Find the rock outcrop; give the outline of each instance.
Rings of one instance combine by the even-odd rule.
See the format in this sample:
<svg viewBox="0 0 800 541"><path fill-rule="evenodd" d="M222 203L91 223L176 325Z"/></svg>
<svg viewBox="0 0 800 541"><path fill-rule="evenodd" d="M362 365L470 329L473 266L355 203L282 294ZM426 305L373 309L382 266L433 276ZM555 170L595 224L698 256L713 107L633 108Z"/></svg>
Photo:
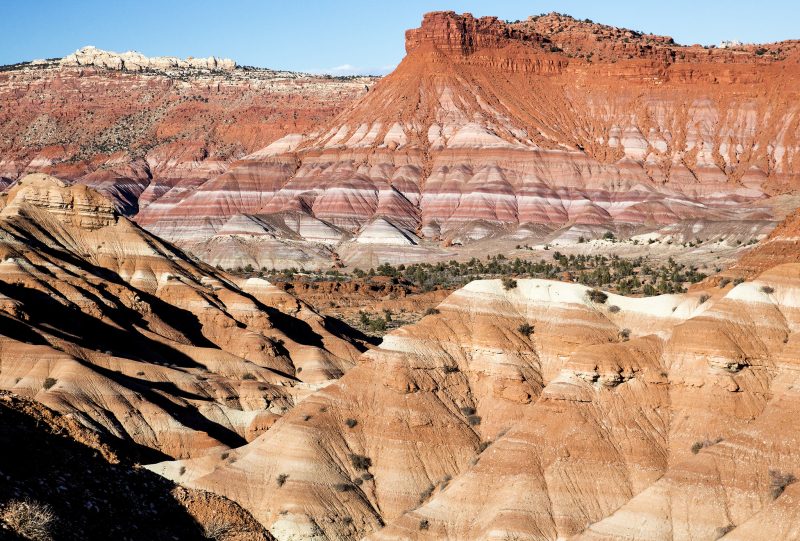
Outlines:
<svg viewBox="0 0 800 541"><path fill-rule="evenodd" d="M179 539L183 540L214 539L223 534L231 541L267 541L274 538L244 510L234 503L219 496L178 486L154 475L137 465L137 452L121 442L102 437L82 426L69 416L63 416L37 402L0 390L0 442L4 450L0 458L3 482L0 486L0 536L4 539L95 540L121 539L142 540ZM48 524L41 524L38 537L19 529L20 523L25 526L24 518L10 511L14 503L26 502L49 511L51 518ZM29 535L13 537L13 533Z"/></svg>
<svg viewBox="0 0 800 541"><path fill-rule="evenodd" d="M187 69L196 70L215 70L230 71L237 67L236 62L230 59L218 58L213 56L206 58L195 58L191 57L184 59L173 57L147 57L141 53L133 51L118 53L104 50L91 46L86 46L63 58L58 63L63 66L91 66L110 69L130 71L145 71L150 70L163 71Z"/></svg>
<svg viewBox="0 0 800 541"><path fill-rule="evenodd" d="M252 512L279 539L509 539L620 539L641 540L787 538L796 537L800 458L796 443L799 402L794 346L800 322L795 303L800 265L782 265L715 297L695 293L645 298L592 294L584 286L539 280L518 280L515 288L504 289L499 280L473 282L444 300L437 314L387 335L380 347L365 354L360 364L334 384L314 394L263 435L232 453L233 460L210 454L200 458L154 465L154 470L190 485L226 495Z"/></svg>
<svg viewBox="0 0 800 541"><path fill-rule="evenodd" d="M133 442L152 451L151 458L196 456L212 449L234 448L256 437L316 389L342 376L368 344L362 335L342 323L322 316L284 291L259 278L237 280L202 263L158 239L117 213L109 200L84 185L71 185L47 175L35 174L21 179L0 202L0 387L34 399L93 428Z"/></svg>
<svg viewBox="0 0 800 541"><path fill-rule="evenodd" d="M633 227L655 229L687 220L702 222L736 219L779 221L783 216L768 201L773 194L795 191L799 179L795 157L798 147L798 42L721 49L675 45L671 39L581 21L553 14L513 23L446 12L426 14L420 28L406 32L407 55L398 68L337 117L307 137L295 137L251 155L169 207L147 208L136 219L150 230L193 249L197 234L227 236L221 229L233 214L266 216L297 210L357 238L381 218L429 240L449 242L465 227L482 224L469 241L515 231L518 226L537 224L553 229L575 226ZM209 254L211 262L229 264L229 259ZM236 237L244 247L251 239Z"/></svg>

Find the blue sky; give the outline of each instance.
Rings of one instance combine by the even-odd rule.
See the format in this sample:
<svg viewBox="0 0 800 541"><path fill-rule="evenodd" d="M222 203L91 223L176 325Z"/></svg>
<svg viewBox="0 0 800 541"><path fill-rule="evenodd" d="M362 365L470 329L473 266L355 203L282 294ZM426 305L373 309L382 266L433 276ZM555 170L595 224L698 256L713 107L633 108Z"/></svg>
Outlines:
<svg viewBox="0 0 800 541"><path fill-rule="evenodd" d="M32 59L63 56L86 44L114 51L137 50L149 55L229 57L244 65L341 74L389 72L404 56L404 30L418 26L424 11L451 10L512 20L554 10L608 24L673 36L679 43L713 44L727 38L748 42L766 42L800 37L800 2L787 0L763 2L743 1L680 0L667 2L570 0L566 1L510 0L477 1L403 0L392 1L342 0L232 0L226 1L194 0L81 0L0 0L0 65Z"/></svg>

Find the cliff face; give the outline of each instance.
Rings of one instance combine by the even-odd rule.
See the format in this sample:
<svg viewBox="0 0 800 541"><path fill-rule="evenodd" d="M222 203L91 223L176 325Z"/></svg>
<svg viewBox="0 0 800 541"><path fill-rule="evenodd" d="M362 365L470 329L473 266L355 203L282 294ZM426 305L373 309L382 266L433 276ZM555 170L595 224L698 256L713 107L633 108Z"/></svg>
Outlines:
<svg viewBox="0 0 800 541"><path fill-rule="evenodd" d="M613 227L624 224L656 228L683 220L780 219L763 200L775 194L794 191L800 179L796 161L798 134L798 55L796 42L729 49L675 46L671 39L551 15L514 23L444 12L426 15L420 28L406 32L407 56L395 71L313 135L289 137L252 155L182 199L143 211L137 219L151 230L203 252L212 262L221 262L205 241L211 236L222 246L227 222L238 214L282 218L286 212L300 213L318 229L334 228L331 239L360 235L385 220L398 229L429 239L464 242L464 228L480 222L484 232L466 236L471 239L515 229L522 224L544 224L552 228L580 224ZM257 242L269 233L262 230L243 242Z"/></svg>
<svg viewBox="0 0 800 541"><path fill-rule="evenodd" d="M511 40L524 41L534 40L539 43L544 43L544 37L534 33L522 32L513 28L494 17L475 18L470 14L458 15L453 12L434 12L425 14L420 28L408 30L405 35L406 41L406 50L409 54L418 49L428 46L450 53L459 53L463 55L469 55L480 49L498 48L507 45Z"/></svg>
<svg viewBox="0 0 800 541"><path fill-rule="evenodd" d="M695 45L678 45L671 37L644 33L638 31L605 25L556 13L532 16L522 21L502 21L495 17L476 18L468 13L460 15L453 12L432 12L424 15L421 28L406 31L406 52L410 53L422 47L430 47L451 53L472 54L479 50L507 47L515 43L544 52L557 52L566 57L594 63L627 60L637 58L665 64L680 63L770 63L791 58L796 61L800 50L800 41L794 40L762 45L747 44L731 45L720 48Z"/></svg>

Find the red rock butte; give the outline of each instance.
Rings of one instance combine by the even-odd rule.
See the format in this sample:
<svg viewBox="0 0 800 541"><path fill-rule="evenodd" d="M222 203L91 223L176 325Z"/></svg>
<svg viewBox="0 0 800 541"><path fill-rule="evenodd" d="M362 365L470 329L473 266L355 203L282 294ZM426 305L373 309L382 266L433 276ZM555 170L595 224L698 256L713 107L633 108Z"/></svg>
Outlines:
<svg viewBox="0 0 800 541"><path fill-rule="evenodd" d="M227 172L179 198L147 207L136 219L148 229L195 250L214 263L226 260L215 250L241 231L242 216L247 217L249 241L275 235L275 228L291 229L298 237L335 245L343 240L416 244L422 239L461 244L521 226L540 223L554 229L575 225L659 227L684 221L779 220L783 215L767 202L772 195L794 191L798 183L798 42L721 49L676 45L671 38L618 29L553 14L513 23L446 12L425 14L421 27L406 32L407 55L395 71L329 122L306 135L289 135L233 165Z"/></svg>
<svg viewBox="0 0 800 541"><path fill-rule="evenodd" d="M710 223L752 223L768 230L789 210L773 196L795 192L798 182L798 41L721 48L677 45L672 39L551 14L514 22L450 12L426 13L420 27L406 32L407 56L392 74L370 87L374 80L336 80L277 72L176 68L182 61L82 49L53 68L11 70L3 77L10 145L0 163L7 184L25 172L40 170L95 187L117 199L117 206L149 230L196 253L207 262L226 266L327 266L336 258L351 264L389 260L421 260L452 255L446 247L502 237L549 233L548 239L578 237L577 230L620 229L643 231L692 222L695 235ZM61 106L84 92L91 93L90 105ZM140 71L142 65L168 66L161 72ZM211 58L197 64L212 67L227 62ZM30 113L45 107L51 120ZM126 61L137 70L125 71Z"/></svg>

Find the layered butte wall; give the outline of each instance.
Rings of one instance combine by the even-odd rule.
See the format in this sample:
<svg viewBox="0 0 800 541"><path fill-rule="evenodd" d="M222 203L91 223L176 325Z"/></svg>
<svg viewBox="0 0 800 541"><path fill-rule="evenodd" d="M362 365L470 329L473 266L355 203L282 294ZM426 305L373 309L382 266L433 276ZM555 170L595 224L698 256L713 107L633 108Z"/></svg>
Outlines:
<svg viewBox="0 0 800 541"><path fill-rule="evenodd" d="M769 201L772 195L794 192L798 184L798 43L794 42L720 49L677 45L668 37L642 34L552 14L512 23L439 11L425 15L421 26L406 33L407 55L397 69L339 115L308 134L291 134L242 160L184 197L145 208L136 219L148 229L191 248L213 263L271 265L271 259L259 256L282 238L296 251L291 256L313 262L320 254L298 253L294 241L306 240L344 255L351 245L402 244L410 255L427 241L458 245L537 224L553 230L574 225L656 228L685 221L778 220L783 217Z"/></svg>
<svg viewBox="0 0 800 541"><path fill-rule="evenodd" d="M231 60L213 58L183 60L170 57L149 58L137 53L113 53L88 46L64 58L29 62L0 68L0 190L30 172L41 172L89 185L112 197L121 211L130 216L156 200L177 201L206 181L225 172L232 161L259 149L290 132L306 132L331 118L375 81L371 78L334 78L237 66Z"/></svg>

